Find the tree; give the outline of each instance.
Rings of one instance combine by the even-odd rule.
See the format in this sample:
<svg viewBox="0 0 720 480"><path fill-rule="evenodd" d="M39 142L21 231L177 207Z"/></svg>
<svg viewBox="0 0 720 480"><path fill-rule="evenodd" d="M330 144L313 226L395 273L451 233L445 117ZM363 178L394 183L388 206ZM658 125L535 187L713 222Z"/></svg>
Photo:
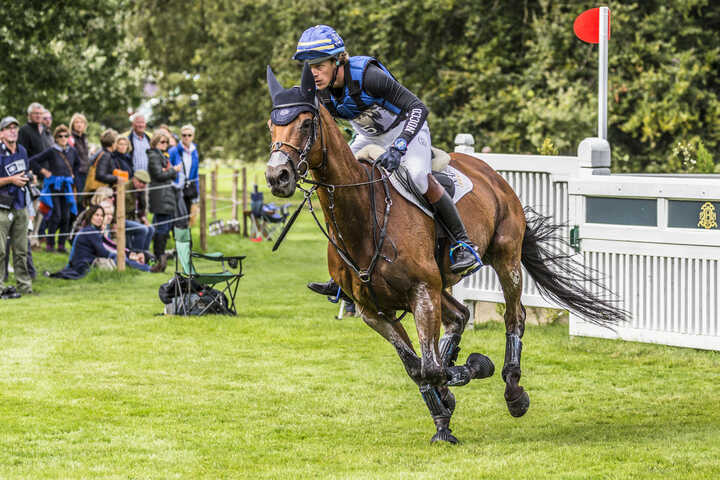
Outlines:
<svg viewBox="0 0 720 480"><path fill-rule="evenodd" d="M74 111L84 112L90 120L117 126L121 118L126 123L128 107L139 100L141 91L140 74L142 64L138 49L132 38L128 37L125 23L128 12L129 0L107 0L100 2L81 0L49 2L26 0L4 2L2 8L3 20L0 32L0 106L3 115L12 114L22 121L28 105L35 100L42 103L53 112L56 123L68 121Z"/></svg>

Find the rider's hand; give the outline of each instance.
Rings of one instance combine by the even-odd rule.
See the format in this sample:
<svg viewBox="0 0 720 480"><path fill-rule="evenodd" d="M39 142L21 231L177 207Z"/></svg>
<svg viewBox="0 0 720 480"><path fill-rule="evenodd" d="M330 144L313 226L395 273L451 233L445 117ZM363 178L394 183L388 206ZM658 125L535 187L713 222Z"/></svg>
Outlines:
<svg viewBox="0 0 720 480"><path fill-rule="evenodd" d="M378 158L378 162L385 168L390 172L395 171L400 165L403 153L393 146L391 146Z"/></svg>

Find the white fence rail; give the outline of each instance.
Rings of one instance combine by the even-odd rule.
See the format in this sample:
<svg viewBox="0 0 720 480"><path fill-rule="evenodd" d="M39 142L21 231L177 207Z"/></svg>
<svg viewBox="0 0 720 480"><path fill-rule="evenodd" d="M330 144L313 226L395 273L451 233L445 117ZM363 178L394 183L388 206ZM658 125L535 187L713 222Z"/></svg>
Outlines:
<svg viewBox="0 0 720 480"><path fill-rule="evenodd" d="M720 233L715 216L720 210L720 176L681 176L609 175L609 152L595 138L582 143L577 157L484 154L473 153L471 136L458 135L456 150L474 155L488 163L504 177L517 193L522 203L545 215L551 215L555 222L577 227L581 258L586 265L597 270L631 316L631 321L613 332L586 322L570 312L570 334L585 335L720 350ZM474 301L503 302L502 292L494 270L484 269L459 283L452 291L456 297L472 306ZM540 296L535 285L524 271L523 303L530 306L555 307Z"/></svg>

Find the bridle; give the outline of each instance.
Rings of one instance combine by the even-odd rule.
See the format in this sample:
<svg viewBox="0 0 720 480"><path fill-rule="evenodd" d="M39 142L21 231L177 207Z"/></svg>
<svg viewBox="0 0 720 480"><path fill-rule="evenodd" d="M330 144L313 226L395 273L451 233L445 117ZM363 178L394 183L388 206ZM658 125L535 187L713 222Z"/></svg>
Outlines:
<svg viewBox="0 0 720 480"><path fill-rule="evenodd" d="M311 168L315 169L323 168L327 162L327 150L322 133L322 129L320 125L320 119L317 104L308 102L297 102L273 106L273 110L301 106L307 106L311 108L312 118L312 130L306 141L305 145L302 149L290 143L282 141L277 141L270 144L270 155L278 151L285 156L293 171L295 182L307 181L307 176ZM310 167L309 163L307 159L311 149L317 139L318 133L319 132L323 154L323 160L320 166L316 167ZM284 146L290 148L299 156L299 160L296 165L289 156L282 148ZM300 168L304 165L304 171L300 174Z"/></svg>

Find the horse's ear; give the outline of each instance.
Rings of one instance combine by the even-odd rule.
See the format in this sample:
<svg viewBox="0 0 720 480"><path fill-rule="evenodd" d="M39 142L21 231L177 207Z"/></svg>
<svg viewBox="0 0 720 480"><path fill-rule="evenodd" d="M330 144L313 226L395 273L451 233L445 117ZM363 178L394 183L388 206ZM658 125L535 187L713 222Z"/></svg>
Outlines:
<svg viewBox="0 0 720 480"><path fill-rule="evenodd" d="M301 87L304 97L310 102L314 102L316 91L316 85L309 64L305 63L301 79Z"/></svg>
<svg viewBox="0 0 720 480"><path fill-rule="evenodd" d="M268 64L267 69L267 81L270 94L273 105L275 104L274 99L276 95L284 90L282 86L278 81L275 76L270 66Z"/></svg>

